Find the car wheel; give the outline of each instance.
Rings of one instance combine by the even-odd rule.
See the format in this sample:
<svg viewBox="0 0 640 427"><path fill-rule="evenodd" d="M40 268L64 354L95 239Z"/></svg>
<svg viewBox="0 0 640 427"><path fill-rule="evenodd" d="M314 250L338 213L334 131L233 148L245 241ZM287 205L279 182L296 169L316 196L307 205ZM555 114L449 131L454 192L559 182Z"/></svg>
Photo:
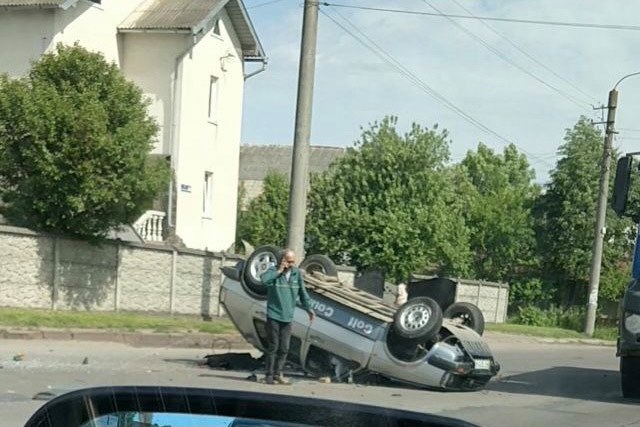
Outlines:
<svg viewBox="0 0 640 427"><path fill-rule="evenodd" d="M623 397L628 398L640 398L640 384L639 380L640 376L640 357L636 356L622 356L620 360L621 385Z"/></svg>
<svg viewBox="0 0 640 427"><path fill-rule="evenodd" d="M484 317L480 309L476 305L465 302L459 302L451 305L444 312L444 317L451 320L458 321L464 325L469 327L481 335L483 334L485 327L485 322Z"/></svg>
<svg viewBox="0 0 640 427"><path fill-rule="evenodd" d="M267 288L262 284L261 275L271 267L277 265L280 253L279 249L273 246L263 246L256 249L249 257L245 263L242 278L243 289L253 296L262 299L266 298L267 292Z"/></svg>
<svg viewBox="0 0 640 427"><path fill-rule="evenodd" d="M327 276L332 277L338 278L338 273L337 268L334 262L328 257L324 255L317 254L306 257L301 263L300 268L304 270L310 274L315 271L318 271L322 273Z"/></svg>
<svg viewBox="0 0 640 427"><path fill-rule="evenodd" d="M410 339L421 340L427 340L434 336L440 329L442 325L443 317L442 311L439 305L432 299L428 297L418 297L410 300L400 307L396 312L394 316L394 327L399 336Z"/></svg>

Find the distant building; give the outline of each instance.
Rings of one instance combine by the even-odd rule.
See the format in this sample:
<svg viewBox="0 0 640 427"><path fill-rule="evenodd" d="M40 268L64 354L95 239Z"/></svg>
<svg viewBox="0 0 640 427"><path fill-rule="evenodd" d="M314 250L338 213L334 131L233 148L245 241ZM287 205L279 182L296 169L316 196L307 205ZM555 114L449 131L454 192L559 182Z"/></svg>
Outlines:
<svg viewBox="0 0 640 427"><path fill-rule="evenodd" d="M289 178L291 173L292 155L293 147L282 145L241 145L240 150L240 161L239 180L246 190L244 202L245 206L251 200L261 194L264 180L269 172L274 171L284 174ZM341 147L317 146L312 146L309 161L309 173L316 173L326 171L332 163L346 153L346 149Z"/></svg>

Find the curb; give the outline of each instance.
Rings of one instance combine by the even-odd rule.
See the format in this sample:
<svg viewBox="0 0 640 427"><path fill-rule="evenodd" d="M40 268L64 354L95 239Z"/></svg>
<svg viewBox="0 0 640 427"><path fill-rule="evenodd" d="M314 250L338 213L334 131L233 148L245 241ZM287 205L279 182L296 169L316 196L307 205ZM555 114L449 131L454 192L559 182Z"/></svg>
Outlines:
<svg viewBox="0 0 640 427"><path fill-rule="evenodd" d="M611 341L598 339L584 338L551 338L528 335L523 335L511 333L506 333L494 331L487 331L484 335L485 338L500 338L500 337L513 339L521 342L525 342L549 344L578 344L600 346L616 346L616 341Z"/></svg>
<svg viewBox="0 0 640 427"><path fill-rule="evenodd" d="M78 329L72 330L48 329L40 329L36 330L12 328L0 328L0 339L29 340L85 341L96 342L112 342L124 344L136 347L159 347L182 348L239 349L249 349L254 348L239 334L176 333L126 332Z"/></svg>

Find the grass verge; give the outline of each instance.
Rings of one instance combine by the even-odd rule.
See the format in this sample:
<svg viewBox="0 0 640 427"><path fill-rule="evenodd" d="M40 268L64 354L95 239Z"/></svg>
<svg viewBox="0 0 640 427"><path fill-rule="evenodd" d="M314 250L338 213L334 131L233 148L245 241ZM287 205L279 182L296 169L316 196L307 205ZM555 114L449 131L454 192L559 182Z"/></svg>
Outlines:
<svg viewBox="0 0 640 427"><path fill-rule="evenodd" d="M66 329L70 328L87 329L98 329L122 331L137 331L142 330L156 332L198 332L215 334L224 333L230 333L235 331L233 324L227 319L215 319L211 321L204 321L199 318L191 316L163 315L128 313L89 312L73 311L58 311L27 309L0 308L0 325L7 327L36 328L55 328Z"/></svg>
<svg viewBox="0 0 640 427"><path fill-rule="evenodd" d="M565 338L587 338L585 334L573 330L554 327L543 327L515 324L486 324L486 330L496 332L539 337L560 339ZM593 338L602 340L615 341L617 334L616 328L610 327L603 327L596 329Z"/></svg>

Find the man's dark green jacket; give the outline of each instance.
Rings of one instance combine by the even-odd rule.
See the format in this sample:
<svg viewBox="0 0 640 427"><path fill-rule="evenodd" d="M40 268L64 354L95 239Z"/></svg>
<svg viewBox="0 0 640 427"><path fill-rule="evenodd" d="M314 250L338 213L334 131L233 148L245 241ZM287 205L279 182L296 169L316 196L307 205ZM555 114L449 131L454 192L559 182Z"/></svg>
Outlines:
<svg viewBox="0 0 640 427"><path fill-rule="evenodd" d="M279 321L288 323L293 320L296 304L299 298L303 308L310 312L311 308L311 300L305 288L302 273L297 267L292 267L289 279L287 280L285 273L278 273L276 267L270 267L261 277L262 283L268 288L267 301L267 317Z"/></svg>

